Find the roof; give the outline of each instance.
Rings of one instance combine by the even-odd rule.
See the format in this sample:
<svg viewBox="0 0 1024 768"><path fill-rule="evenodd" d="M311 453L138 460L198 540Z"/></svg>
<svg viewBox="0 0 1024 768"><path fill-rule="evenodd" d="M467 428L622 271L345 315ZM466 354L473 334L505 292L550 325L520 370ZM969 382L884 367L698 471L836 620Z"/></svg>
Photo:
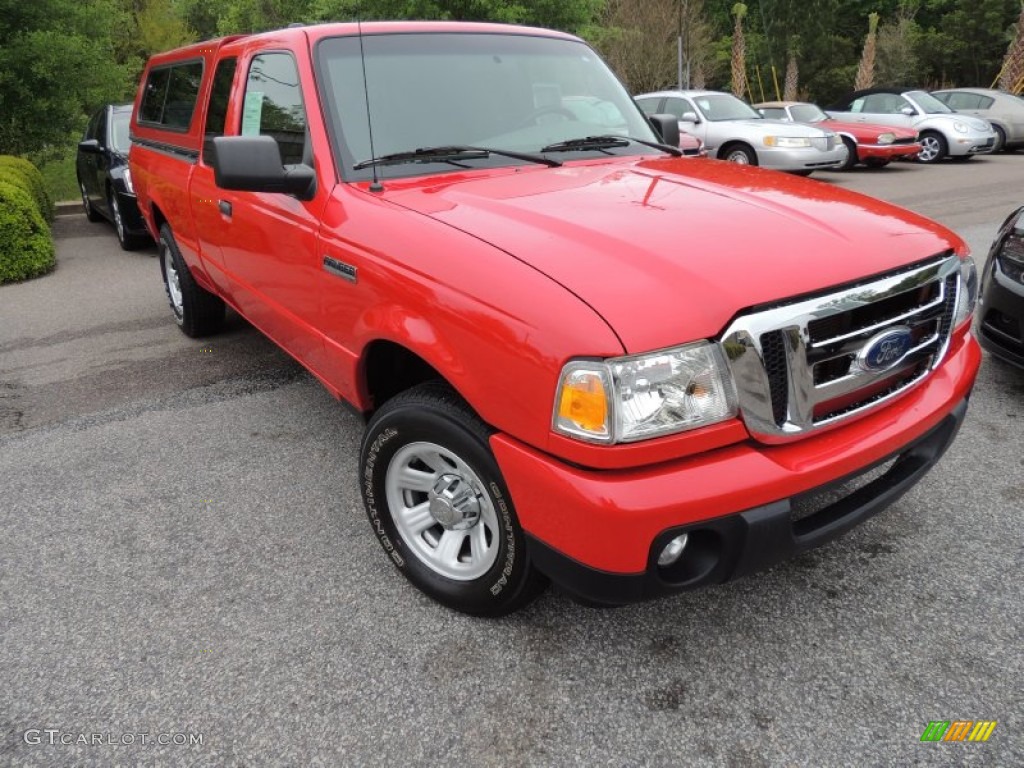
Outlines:
<svg viewBox="0 0 1024 768"><path fill-rule="evenodd" d="M530 36L540 36L580 41L579 37L553 30L515 25L469 22L439 21L383 21L379 22L347 22L288 27L250 35L237 35L208 40L155 55L149 60L153 63L159 63L165 59L181 60L192 57L199 58L209 55L225 44L243 38L256 41L269 40L286 43L308 40L310 44L329 37L354 36L361 34L365 36L402 33L451 33L512 34Z"/></svg>
<svg viewBox="0 0 1024 768"><path fill-rule="evenodd" d="M751 105L755 108L784 108L792 106L809 104L809 102L795 101L769 101Z"/></svg>
<svg viewBox="0 0 1024 768"><path fill-rule="evenodd" d="M636 94L633 98L660 97L676 96L695 97L705 95L731 95L723 91L705 90L670 89L640 94Z"/></svg>

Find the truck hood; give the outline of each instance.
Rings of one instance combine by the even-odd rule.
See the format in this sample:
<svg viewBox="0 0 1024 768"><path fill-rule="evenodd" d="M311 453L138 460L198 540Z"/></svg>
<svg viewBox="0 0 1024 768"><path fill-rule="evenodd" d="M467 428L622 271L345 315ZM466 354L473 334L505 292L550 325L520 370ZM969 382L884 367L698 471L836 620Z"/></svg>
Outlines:
<svg viewBox="0 0 1024 768"><path fill-rule="evenodd" d="M950 231L916 214L821 182L712 160L631 158L573 163L558 168L524 167L493 173L449 175L424 184L424 179L388 182L387 199L490 243L548 276L590 305L615 330L628 353L640 352L718 335L734 316L745 309L854 281L938 254L961 243Z"/></svg>

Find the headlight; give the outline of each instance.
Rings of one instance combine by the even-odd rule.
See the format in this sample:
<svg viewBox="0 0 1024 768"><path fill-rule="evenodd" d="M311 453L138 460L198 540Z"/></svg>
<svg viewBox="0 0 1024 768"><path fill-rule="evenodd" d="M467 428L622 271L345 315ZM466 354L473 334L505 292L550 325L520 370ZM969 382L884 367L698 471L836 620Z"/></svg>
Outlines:
<svg viewBox="0 0 1024 768"><path fill-rule="evenodd" d="M123 177L126 189L128 193L133 194L135 193L130 169L125 169Z"/></svg>
<svg viewBox="0 0 1024 768"><path fill-rule="evenodd" d="M888 132L879 135L877 139L877 143L881 145L887 145L892 144L895 140L895 134Z"/></svg>
<svg viewBox="0 0 1024 768"><path fill-rule="evenodd" d="M770 136L764 137L764 144L769 147L788 148L808 148L812 146L810 138L800 137Z"/></svg>
<svg viewBox="0 0 1024 768"><path fill-rule="evenodd" d="M735 389L723 355L717 343L701 342L642 355L614 358L601 361L572 361L564 367L558 384L553 421L555 431L588 441L606 443L631 442L701 427L734 417L737 412Z"/></svg>
<svg viewBox="0 0 1024 768"><path fill-rule="evenodd" d="M963 123L958 121L954 121L953 126L956 131L960 133L967 133L969 129L967 125Z"/></svg>
<svg viewBox="0 0 1024 768"><path fill-rule="evenodd" d="M994 254L996 260L1003 273L1013 281L1024 283L1024 209L1020 209L1008 219L1001 229L1000 235L1002 242Z"/></svg>
<svg viewBox="0 0 1024 768"><path fill-rule="evenodd" d="M962 324L969 321L974 311L978 293L978 274L973 258L968 254L961 264L961 277L959 294L954 317L953 327L958 328Z"/></svg>

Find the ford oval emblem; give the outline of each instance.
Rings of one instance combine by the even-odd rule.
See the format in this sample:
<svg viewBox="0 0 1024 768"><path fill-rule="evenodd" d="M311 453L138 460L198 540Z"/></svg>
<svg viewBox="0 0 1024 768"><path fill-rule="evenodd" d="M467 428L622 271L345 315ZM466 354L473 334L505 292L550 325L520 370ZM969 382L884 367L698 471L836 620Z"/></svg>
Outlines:
<svg viewBox="0 0 1024 768"><path fill-rule="evenodd" d="M862 368L871 371L880 371L888 369L902 360L913 344L913 337L909 328L902 326L889 329L875 336L866 343L857 358Z"/></svg>

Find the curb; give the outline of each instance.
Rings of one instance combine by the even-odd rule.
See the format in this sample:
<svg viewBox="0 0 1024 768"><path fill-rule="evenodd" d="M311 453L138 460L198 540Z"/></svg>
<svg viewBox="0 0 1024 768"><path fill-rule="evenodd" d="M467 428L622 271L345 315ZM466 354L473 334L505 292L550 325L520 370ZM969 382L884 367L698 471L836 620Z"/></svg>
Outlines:
<svg viewBox="0 0 1024 768"><path fill-rule="evenodd" d="M63 201L55 203L54 208L55 212L55 216L65 216L83 213L81 200L73 200L71 201Z"/></svg>

